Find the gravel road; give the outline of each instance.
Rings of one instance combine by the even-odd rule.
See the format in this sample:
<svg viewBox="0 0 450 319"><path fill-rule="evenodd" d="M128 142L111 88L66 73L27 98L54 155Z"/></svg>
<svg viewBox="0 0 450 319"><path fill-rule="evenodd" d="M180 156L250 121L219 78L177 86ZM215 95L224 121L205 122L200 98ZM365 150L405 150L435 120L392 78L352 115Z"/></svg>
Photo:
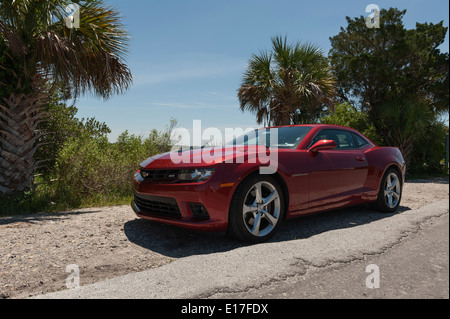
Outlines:
<svg viewBox="0 0 450 319"><path fill-rule="evenodd" d="M222 233L198 233L137 219L129 206L117 206L85 209L68 212L0 218L0 298L23 298L66 289L66 279L70 273L66 272L66 266L74 264L79 266L82 286L123 275L161 267L177 259L185 257L232 251L245 245L227 237ZM308 237L331 230L349 227L349 222L355 225L364 225L390 216L369 210L366 206L361 206L297 219L283 225L271 242L279 242ZM448 179L412 180L405 185L404 195L400 212L416 209L435 202L449 198Z"/></svg>

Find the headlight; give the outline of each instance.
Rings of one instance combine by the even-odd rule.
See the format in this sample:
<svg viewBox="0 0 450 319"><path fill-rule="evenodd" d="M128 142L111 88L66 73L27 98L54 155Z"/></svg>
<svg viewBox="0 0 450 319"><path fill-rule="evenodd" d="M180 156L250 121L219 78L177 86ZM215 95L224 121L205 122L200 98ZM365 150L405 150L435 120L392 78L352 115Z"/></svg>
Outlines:
<svg viewBox="0 0 450 319"><path fill-rule="evenodd" d="M203 182L207 180L211 177L215 170L216 169L190 169L188 170L181 170L178 175L178 179L181 181L190 182Z"/></svg>

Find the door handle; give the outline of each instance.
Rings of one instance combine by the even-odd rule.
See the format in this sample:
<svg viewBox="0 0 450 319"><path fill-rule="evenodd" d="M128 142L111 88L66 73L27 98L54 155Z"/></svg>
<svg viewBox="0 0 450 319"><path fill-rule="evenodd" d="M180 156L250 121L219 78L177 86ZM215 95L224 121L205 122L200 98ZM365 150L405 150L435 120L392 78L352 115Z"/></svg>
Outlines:
<svg viewBox="0 0 450 319"><path fill-rule="evenodd" d="M365 158L361 156L357 156L356 159L356 160L361 162L365 161Z"/></svg>

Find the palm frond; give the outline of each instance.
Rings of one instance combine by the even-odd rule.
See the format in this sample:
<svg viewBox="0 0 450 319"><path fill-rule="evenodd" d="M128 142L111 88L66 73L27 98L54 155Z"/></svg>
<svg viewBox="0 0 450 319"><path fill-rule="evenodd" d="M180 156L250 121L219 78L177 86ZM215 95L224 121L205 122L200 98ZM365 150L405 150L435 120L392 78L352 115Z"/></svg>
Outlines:
<svg viewBox="0 0 450 319"><path fill-rule="evenodd" d="M48 80L61 83L70 88L74 97L91 92L104 98L109 98L112 94L121 93L128 89L132 81L132 75L125 63L126 54L130 39L121 21L120 13L109 6L105 5L103 1L94 0L16 0L0 2L0 31L7 40L10 51L24 60L27 69L33 72L43 71ZM68 28L64 20L68 14L67 10L73 2L80 7L80 28Z"/></svg>
<svg viewBox="0 0 450 319"><path fill-rule="evenodd" d="M285 124L290 124L293 117L296 113L311 113L310 118L325 106L332 108L336 84L322 50L314 44L307 43L303 44L299 43L289 44L286 37L277 36L272 38L272 52L262 52L258 55L253 55L243 78L243 82L238 94L241 105L241 110L255 113L259 124L264 116L268 117L270 122L276 125Z"/></svg>

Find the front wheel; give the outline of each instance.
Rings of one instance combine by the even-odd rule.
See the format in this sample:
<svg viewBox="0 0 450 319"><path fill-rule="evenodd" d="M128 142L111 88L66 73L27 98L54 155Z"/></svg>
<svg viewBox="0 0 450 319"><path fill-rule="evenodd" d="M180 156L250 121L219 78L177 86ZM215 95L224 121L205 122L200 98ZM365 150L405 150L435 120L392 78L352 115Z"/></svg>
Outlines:
<svg viewBox="0 0 450 319"><path fill-rule="evenodd" d="M245 180L237 189L234 195L230 206L229 227L229 233L234 237L240 240L248 241L254 243L260 243L266 241L273 236L280 225L284 214L284 209L283 192L278 182L271 176L258 175Z"/></svg>
<svg viewBox="0 0 450 319"><path fill-rule="evenodd" d="M389 169L384 176L381 184L378 196L376 203L376 208L380 211L384 212L391 213L395 212L398 208L400 204L402 196L402 186L401 177L398 172L394 169Z"/></svg>

